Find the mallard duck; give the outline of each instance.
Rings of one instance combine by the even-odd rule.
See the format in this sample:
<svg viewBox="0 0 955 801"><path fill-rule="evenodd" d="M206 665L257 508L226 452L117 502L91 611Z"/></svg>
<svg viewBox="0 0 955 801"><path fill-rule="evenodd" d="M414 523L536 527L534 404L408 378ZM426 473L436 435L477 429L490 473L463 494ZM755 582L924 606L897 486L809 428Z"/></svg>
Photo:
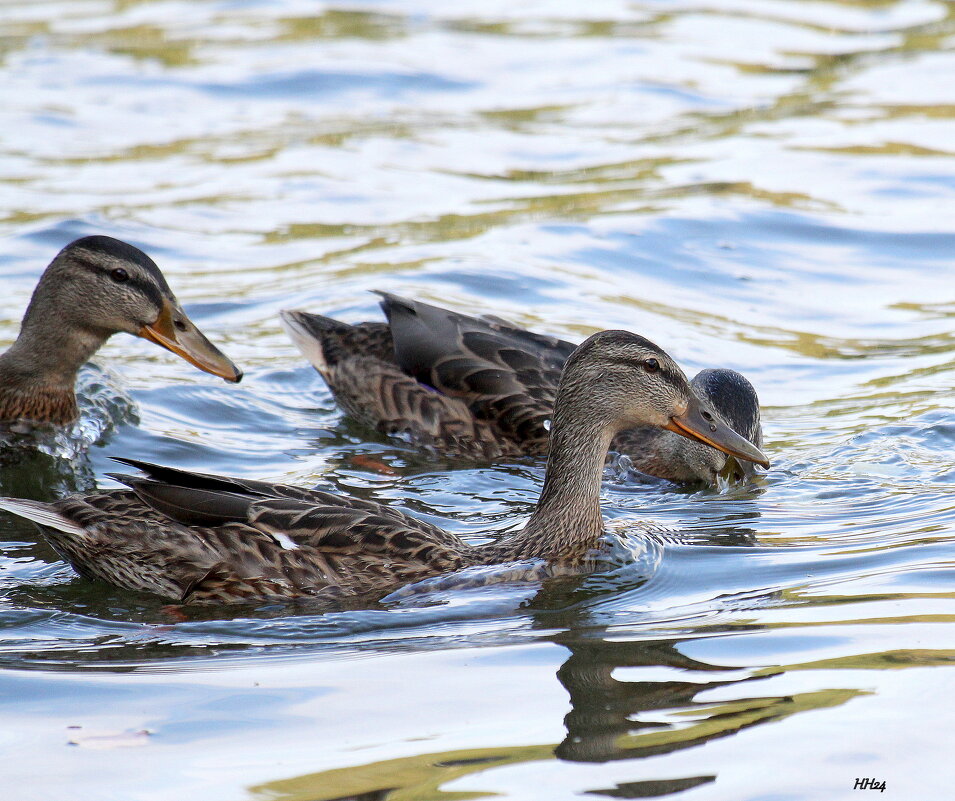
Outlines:
<svg viewBox="0 0 955 801"><path fill-rule="evenodd" d="M74 241L59 252L41 276L21 324L21 330L15 343L0 357L0 422L68 424L78 416L74 386L79 368L115 333L125 332L147 339L169 350L199 368L233 383L240 380L242 372L201 333L185 314L160 270L150 257L131 244L106 236L89 236Z"/></svg>
<svg viewBox="0 0 955 801"><path fill-rule="evenodd" d="M762 452L726 425L694 394L681 370L665 352L644 338L622 331L606 331L591 336L568 358L555 399L551 442L542 494L525 527L491 545L471 546L454 534L378 503L293 486L207 475L125 459L120 460L141 470L146 476L113 476L131 488L70 497L52 503L0 498L0 508L35 521L51 544L82 575L181 602L234 602L272 598L291 599L374 594L380 597L405 584L467 567L533 559L573 566L579 565L598 544L604 531L599 501L604 458L613 437L626 428L646 424L707 443L737 457L769 466Z"/></svg>
<svg viewBox="0 0 955 801"><path fill-rule="evenodd" d="M385 434L405 436L416 444L453 457L488 461L521 456L544 456L549 448L549 428L560 373L575 344L524 330L492 317L477 318L381 292L387 323L369 322L352 325L302 311L283 311L282 321L291 338L324 379L347 414ZM714 448L659 429L645 426L620 433L611 449L629 457L634 467L643 473L673 481L714 483L727 464L727 455ZM757 447L762 447L759 406L755 390L741 374L729 369L704 370L692 380L694 391L724 421ZM734 472L751 474L749 466Z"/></svg>

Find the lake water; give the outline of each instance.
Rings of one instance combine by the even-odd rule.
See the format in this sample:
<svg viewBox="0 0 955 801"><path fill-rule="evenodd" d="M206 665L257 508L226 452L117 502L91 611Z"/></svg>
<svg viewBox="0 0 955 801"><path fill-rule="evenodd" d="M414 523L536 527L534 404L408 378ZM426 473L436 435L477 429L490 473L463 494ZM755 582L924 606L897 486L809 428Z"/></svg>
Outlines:
<svg viewBox="0 0 955 801"><path fill-rule="evenodd" d="M52 497L73 487L110 486L111 456L125 455L203 470L331 487L399 506L476 539L521 524L541 488L542 467L532 464L448 469L342 419L327 389L279 328L278 310L299 307L351 320L380 319L372 289L384 289L578 340L599 328L626 327L660 343L688 369L731 365L758 387L772 469L751 485L717 492L607 478L604 510L635 549L633 565L584 579L457 590L321 615L283 607L189 610L181 620L156 600L79 580L29 525L0 516L0 796L11 801L266 801L637 798L799 801L862 798L856 780L886 782L879 799L955 798L952 740L955 664L955 4L922 0L746 0L430 3L418 0L318 4L304 0L3 0L0 4L0 277L0 347L10 343L39 273L62 244L82 234L106 233L137 243L157 260L192 317L248 371L241 386L228 386L138 339L115 337L83 378L93 398L109 398L121 420L72 467L41 457L2 470L2 493ZM644 534L640 520L671 530Z"/></svg>

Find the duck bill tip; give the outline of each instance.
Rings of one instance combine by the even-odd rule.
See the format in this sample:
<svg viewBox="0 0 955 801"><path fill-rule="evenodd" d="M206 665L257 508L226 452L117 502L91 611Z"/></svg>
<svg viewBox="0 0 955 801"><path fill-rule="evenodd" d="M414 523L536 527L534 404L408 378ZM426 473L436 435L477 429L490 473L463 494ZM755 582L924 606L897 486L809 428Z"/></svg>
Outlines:
<svg viewBox="0 0 955 801"><path fill-rule="evenodd" d="M697 409L690 409L685 414L672 417L665 429L708 445L732 456L761 466L767 470L770 466L770 461L762 451L727 425L715 420L704 420Z"/></svg>

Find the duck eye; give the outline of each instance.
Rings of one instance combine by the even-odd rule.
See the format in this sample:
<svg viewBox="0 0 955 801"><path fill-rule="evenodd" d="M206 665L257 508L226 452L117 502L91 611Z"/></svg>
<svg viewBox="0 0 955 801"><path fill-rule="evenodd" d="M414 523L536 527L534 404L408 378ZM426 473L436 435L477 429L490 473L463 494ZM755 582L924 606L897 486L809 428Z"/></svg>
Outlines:
<svg viewBox="0 0 955 801"><path fill-rule="evenodd" d="M110 271L110 276L114 282L119 283L124 283L128 281L130 276L126 270L122 268L117 268Z"/></svg>
<svg viewBox="0 0 955 801"><path fill-rule="evenodd" d="M644 361L643 365L645 369L648 373L655 373L660 369L660 365L657 359L653 358L649 358Z"/></svg>

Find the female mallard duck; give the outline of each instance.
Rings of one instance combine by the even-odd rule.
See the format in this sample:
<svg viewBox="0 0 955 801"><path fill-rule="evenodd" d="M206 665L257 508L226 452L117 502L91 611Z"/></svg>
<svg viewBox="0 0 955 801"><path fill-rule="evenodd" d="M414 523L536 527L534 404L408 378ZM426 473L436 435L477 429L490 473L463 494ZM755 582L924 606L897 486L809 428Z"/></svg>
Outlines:
<svg viewBox="0 0 955 801"><path fill-rule="evenodd" d="M328 384L340 406L354 418L388 435L407 435L413 442L452 456L484 460L546 454L550 442L549 427L561 368L576 347L571 343L518 328L492 317L476 318L381 292L387 323L368 322L352 325L301 311L283 311L283 323L295 343ZM629 457L638 471L673 481L714 483L727 463L727 455L714 448L648 425L622 432L610 447ZM736 371L721 369L702 371L692 382L693 389L724 422L759 448L762 444L758 398L751 384ZM736 472L752 472L749 466Z"/></svg>
<svg viewBox="0 0 955 801"><path fill-rule="evenodd" d="M378 503L292 486L205 475L123 459L148 477L115 476L132 489L73 496L50 504L18 499L0 499L0 508L35 521L58 552L82 575L183 602L233 602L270 598L286 599L375 594L379 597L407 583L467 567L535 558L575 566L597 545L604 531L599 502L604 457L614 435L631 426L649 425L705 442L739 458L769 466L764 454L726 425L693 393L684 375L669 356L647 340L623 331L606 331L591 336L567 359L554 406L552 438L542 495L525 528L493 544L472 547L456 535Z"/></svg>
<svg viewBox="0 0 955 801"><path fill-rule="evenodd" d="M55 257L40 278L22 322L18 339L0 358L0 422L17 422L67 424L78 416L74 387L78 370L114 333L125 332L145 338L175 353L197 367L232 382L240 381L241 371L205 337L186 316L155 262L133 245L105 236L88 236L70 243Z"/></svg>

